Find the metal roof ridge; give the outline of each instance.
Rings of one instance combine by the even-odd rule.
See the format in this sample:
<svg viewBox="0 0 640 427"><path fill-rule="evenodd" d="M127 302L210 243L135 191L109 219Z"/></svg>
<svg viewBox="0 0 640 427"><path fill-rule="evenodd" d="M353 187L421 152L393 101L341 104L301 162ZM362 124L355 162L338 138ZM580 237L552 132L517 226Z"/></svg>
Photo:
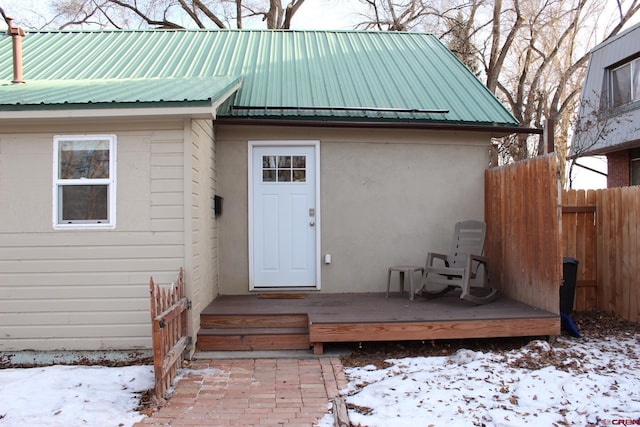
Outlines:
<svg viewBox="0 0 640 427"><path fill-rule="evenodd" d="M156 81L160 80L164 81L177 80L221 80L226 79L234 81L240 80L244 77L240 75L212 75L210 76L168 76L164 77L160 76L144 77L118 77L96 78L88 78L70 79L60 78L48 79L46 78L30 79L28 83L50 83L63 82L66 84L82 83L87 82L93 83L102 82L119 82L128 81L132 82L137 81ZM0 81L1 84L4 81Z"/></svg>
<svg viewBox="0 0 640 427"><path fill-rule="evenodd" d="M628 28L624 29L618 33L608 38L603 40L592 48L588 53L591 54L602 49L611 44L623 38L631 35L640 28L640 22L635 24Z"/></svg>
<svg viewBox="0 0 640 427"><path fill-rule="evenodd" d="M213 29L215 28L207 29L171 28L173 29L82 29L48 30L26 30L26 34L48 34L101 33L204 33L222 33L226 32L247 33L334 33L367 34L408 35L434 36L433 32L395 31L369 30L347 29Z"/></svg>

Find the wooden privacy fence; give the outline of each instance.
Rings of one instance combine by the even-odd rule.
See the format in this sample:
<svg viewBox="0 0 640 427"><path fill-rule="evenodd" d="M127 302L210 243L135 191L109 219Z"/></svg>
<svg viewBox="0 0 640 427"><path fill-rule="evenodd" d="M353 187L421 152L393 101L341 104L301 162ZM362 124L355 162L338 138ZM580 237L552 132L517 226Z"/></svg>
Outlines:
<svg viewBox="0 0 640 427"><path fill-rule="evenodd" d="M575 307L578 311L596 308L603 311L612 312L627 320L640 322L640 186L596 190L570 190L563 193L563 255L579 259Z"/></svg>
<svg viewBox="0 0 640 427"><path fill-rule="evenodd" d="M562 270L560 230L560 188L555 155L550 154L511 165L490 169L485 172L485 220L487 224L487 245L485 251L491 266L491 278L494 285L503 294L511 298L548 311L559 314L559 289L562 279Z"/></svg>
<svg viewBox="0 0 640 427"><path fill-rule="evenodd" d="M595 191L563 191L562 202L562 240L563 256L577 259L579 262L578 266L574 307L575 311L583 311L597 308L596 224L595 225L596 214Z"/></svg>
<svg viewBox="0 0 640 427"><path fill-rule="evenodd" d="M176 280L169 288L162 288L154 283L153 276L150 279L152 334L154 368L155 380L155 395L159 402L166 397L168 389L172 384L183 359L183 353L190 340L187 334L187 315L190 305L184 294L184 273L181 267Z"/></svg>

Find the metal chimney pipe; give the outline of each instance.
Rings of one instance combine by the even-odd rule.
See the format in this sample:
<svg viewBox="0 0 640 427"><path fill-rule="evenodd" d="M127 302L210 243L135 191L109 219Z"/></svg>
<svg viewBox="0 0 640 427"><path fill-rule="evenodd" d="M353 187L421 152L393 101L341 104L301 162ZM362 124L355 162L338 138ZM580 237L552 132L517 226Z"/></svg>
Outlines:
<svg viewBox="0 0 640 427"><path fill-rule="evenodd" d="M6 17L6 21L8 26L7 33L12 36L13 54L13 78L12 83L17 84L25 83L23 79L22 47L22 38L26 35L23 29L12 24L13 18Z"/></svg>

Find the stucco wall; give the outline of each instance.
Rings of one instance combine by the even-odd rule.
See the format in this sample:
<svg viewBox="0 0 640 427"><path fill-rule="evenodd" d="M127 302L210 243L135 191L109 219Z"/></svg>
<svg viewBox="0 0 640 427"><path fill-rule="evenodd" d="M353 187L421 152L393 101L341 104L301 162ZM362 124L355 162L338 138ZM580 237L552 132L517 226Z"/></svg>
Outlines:
<svg viewBox="0 0 640 427"><path fill-rule="evenodd" d="M0 326L0 350L91 350L148 348L150 344L149 291L148 284L150 275L160 284L171 283L185 260L184 149L185 122L181 120L146 123L135 122L109 123L105 121L81 124L59 120L50 123L4 126L0 132ZM117 135L117 227L113 230L52 230L52 187L53 135L79 133L113 133Z"/></svg>
<svg viewBox="0 0 640 427"><path fill-rule="evenodd" d="M386 290L387 267L396 264L424 264L427 251L448 252L455 221L467 219L483 219L484 203L484 185L483 174L488 164L489 136L482 134L434 131L411 131L303 128L217 126L216 136L218 191L224 198L224 213L219 219L220 294L248 294L247 175L247 148L249 140L320 140L321 236L321 255L332 254L332 264L321 264L321 292L372 292Z"/></svg>

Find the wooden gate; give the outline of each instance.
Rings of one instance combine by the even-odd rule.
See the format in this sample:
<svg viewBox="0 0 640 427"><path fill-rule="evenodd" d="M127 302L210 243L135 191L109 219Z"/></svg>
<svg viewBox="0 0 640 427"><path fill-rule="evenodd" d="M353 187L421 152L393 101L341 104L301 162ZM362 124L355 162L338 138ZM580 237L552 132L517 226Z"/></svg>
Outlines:
<svg viewBox="0 0 640 427"><path fill-rule="evenodd" d="M569 190L563 194L563 221L562 225L563 247L563 255L573 257L580 261L578 269L575 310L580 311L595 308L608 312L612 312L624 319L636 322L640 322L640 222L640 186L595 190Z"/></svg>
<svg viewBox="0 0 640 427"><path fill-rule="evenodd" d="M563 256L577 259L579 261L577 275L574 308L578 312L597 308L597 247L596 224L596 195L594 191L575 190L563 191L562 206L562 238Z"/></svg>
<svg viewBox="0 0 640 427"><path fill-rule="evenodd" d="M187 334L187 315L190 304L184 294L184 273L181 267L176 280L169 288L162 288L154 283L153 276L150 279L152 334L154 368L155 380L155 395L159 402L167 396L167 391L172 384L183 359L183 353L190 340Z"/></svg>

